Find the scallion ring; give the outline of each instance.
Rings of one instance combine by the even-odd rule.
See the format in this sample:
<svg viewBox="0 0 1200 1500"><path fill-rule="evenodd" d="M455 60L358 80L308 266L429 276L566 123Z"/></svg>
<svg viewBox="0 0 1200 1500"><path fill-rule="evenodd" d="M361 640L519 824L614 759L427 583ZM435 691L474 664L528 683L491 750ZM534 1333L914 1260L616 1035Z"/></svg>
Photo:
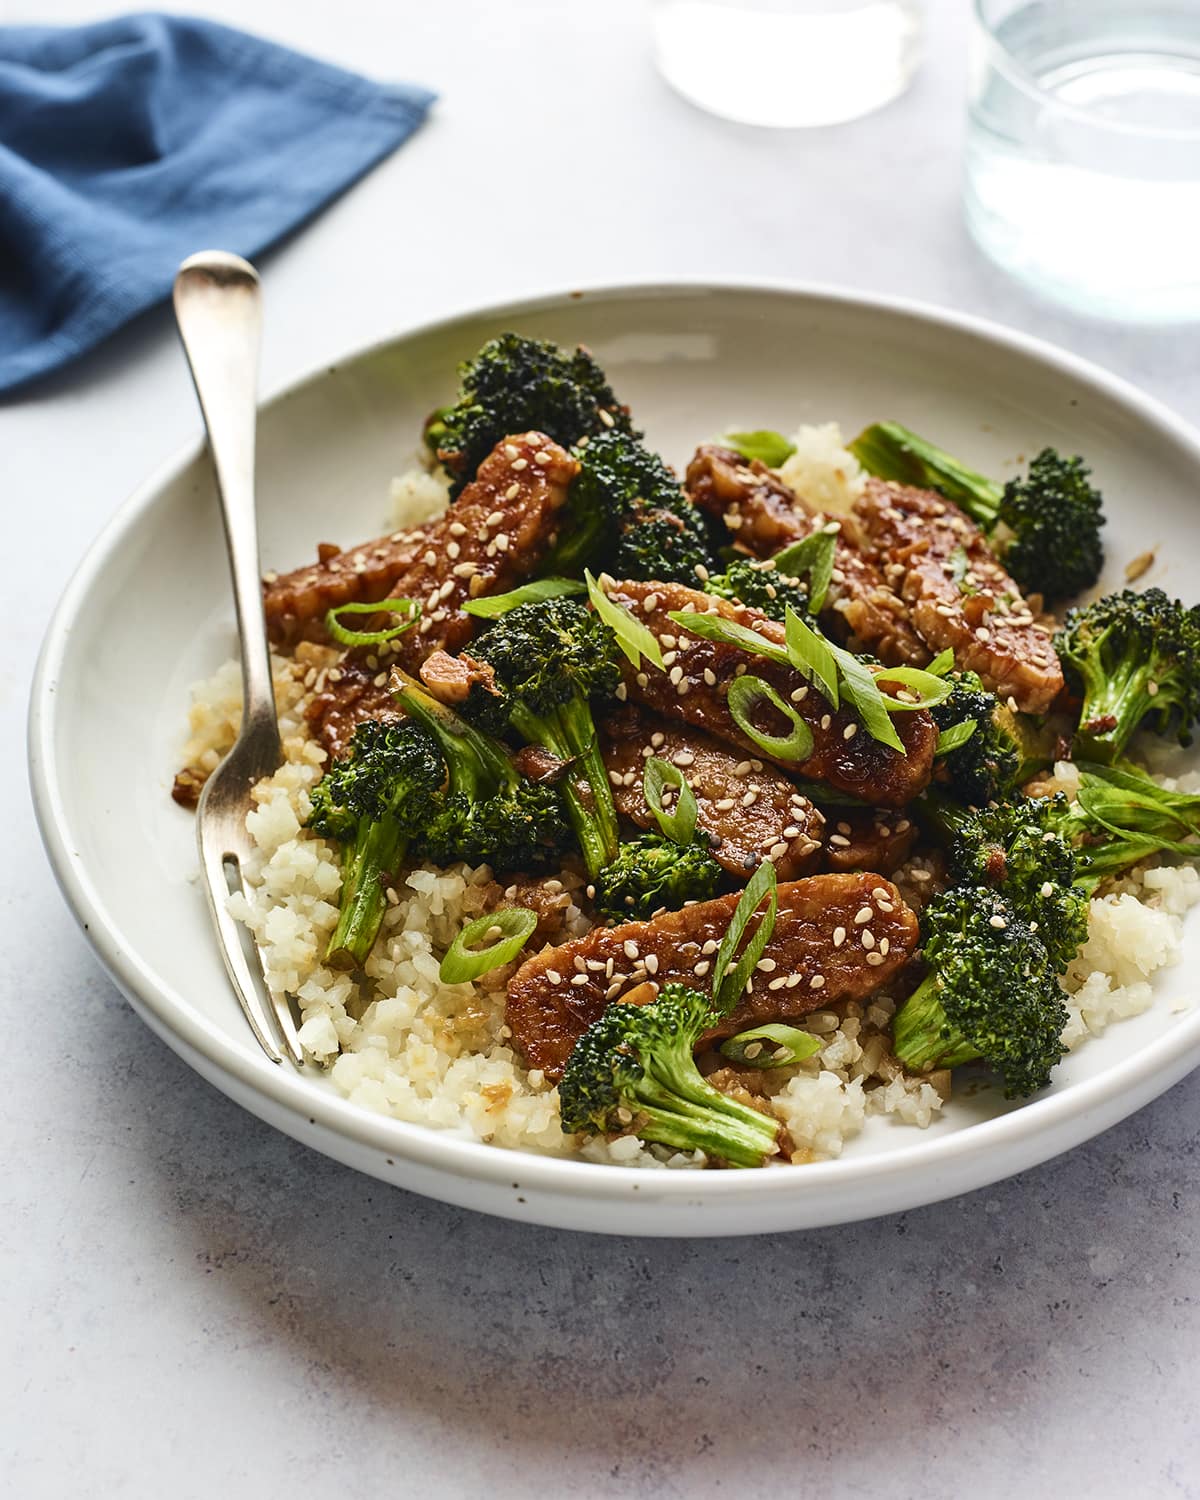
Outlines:
<svg viewBox="0 0 1200 1500"><path fill-rule="evenodd" d="M935 746L935 756L941 756L967 743L973 736L977 728L977 721L972 718L941 731Z"/></svg>
<svg viewBox="0 0 1200 1500"><path fill-rule="evenodd" d="M506 907L474 919L462 928L449 947L440 965L439 976L442 983L453 984L469 982L508 963L517 956L535 930L538 920L536 913L525 907ZM484 948L474 947L497 930L502 935Z"/></svg>
<svg viewBox="0 0 1200 1500"><path fill-rule="evenodd" d="M732 679L729 687L727 701L731 716L741 731L761 750L776 759L795 762L805 761L812 755L814 742L811 730L795 708L785 702L767 681L751 673ZM750 717L753 707L764 700L793 724L792 732L785 736L773 736L755 727Z"/></svg>
<svg viewBox="0 0 1200 1500"><path fill-rule="evenodd" d="M661 648L656 637L648 628L635 618L628 608L610 599L597 579L590 572L584 571L589 600L601 620L613 631L619 648L636 670L640 669L642 656L661 671L665 670Z"/></svg>
<svg viewBox="0 0 1200 1500"><path fill-rule="evenodd" d="M350 602L331 609L325 615L326 630L332 639L344 646L366 646L379 645L395 639L416 624L423 611L419 601L406 598L390 598L374 602ZM343 626L337 616L344 614L370 615L389 613L404 617L398 625L378 631L354 631Z"/></svg>
<svg viewBox="0 0 1200 1500"><path fill-rule="evenodd" d="M821 1050L822 1042L817 1036L802 1029L779 1023L768 1023L739 1033L720 1043L719 1051L736 1064L761 1069L794 1065L814 1055Z"/></svg>
<svg viewBox="0 0 1200 1500"><path fill-rule="evenodd" d="M646 760L643 781L643 794L664 835L681 846L691 844L697 824L698 810L696 798L683 772L676 766L658 757L651 756ZM677 793L674 808L668 812L663 805L663 790L668 785L676 787Z"/></svg>
<svg viewBox="0 0 1200 1500"><path fill-rule="evenodd" d="M885 709L889 712L912 711L933 707L948 698L953 690L953 684L945 678L922 669L901 666L882 669L876 675L876 680L882 690ZM898 698L890 690L892 684L897 684L909 694L907 698Z"/></svg>
<svg viewBox="0 0 1200 1500"><path fill-rule="evenodd" d="M715 1007L721 1015L728 1014L736 1005L753 973L774 930L778 907L777 880L774 863L764 859L747 884L716 954L713 967L712 991ZM747 927L765 897L768 905L736 965L730 970L739 945Z"/></svg>

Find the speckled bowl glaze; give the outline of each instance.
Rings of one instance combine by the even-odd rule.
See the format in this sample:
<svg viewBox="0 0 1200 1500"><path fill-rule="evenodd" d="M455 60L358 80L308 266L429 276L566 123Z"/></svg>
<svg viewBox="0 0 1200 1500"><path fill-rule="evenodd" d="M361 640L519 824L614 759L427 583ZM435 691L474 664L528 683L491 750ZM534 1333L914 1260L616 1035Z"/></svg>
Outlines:
<svg viewBox="0 0 1200 1500"><path fill-rule="evenodd" d="M1183 963L1159 976L1155 1007L1073 1053L1045 1094L1015 1106L990 1089L954 1101L926 1132L873 1117L840 1159L798 1168L698 1173L614 1168L507 1151L366 1112L346 1102L320 1073L273 1066L257 1051L226 982L197 885L192 819L169 800L189 686L233 653L232 612L215 496L201 449L196 445L143 485L101 534L65 593L48 633L34 686L30 728L30 771L43 837L68 902L107 970L151 1028L216 1087L296 1139L377 1178L469 1208L547 1224L600 1232L708 1236L796 1229L889 1214L981 1186L1067 1150L1142 1106L1200 1062L1200 1010L1187 1004L1200 947L1200 921L1189 922ZM574 291L486 310L398 335L296 382L261 410L258 471L263 565L284 569L310 556L316 540L376 535L386 515L388 479L409 465L424 415L453 391L455 364L502 328L591 346L656 446L679 465L698 442L724 430L837 419L848 432L885 415L924 431L997 476L1046 443L1087 455L1108 497L1109 588L1120 585L1123 562L1153 543L1159 560L1147 580L1190 598L1200 593L1195 497L1200 488L1200 437L1169 412L1110 375L1047 345L967 317L902 302L797 286L677 284Z"/></svg>

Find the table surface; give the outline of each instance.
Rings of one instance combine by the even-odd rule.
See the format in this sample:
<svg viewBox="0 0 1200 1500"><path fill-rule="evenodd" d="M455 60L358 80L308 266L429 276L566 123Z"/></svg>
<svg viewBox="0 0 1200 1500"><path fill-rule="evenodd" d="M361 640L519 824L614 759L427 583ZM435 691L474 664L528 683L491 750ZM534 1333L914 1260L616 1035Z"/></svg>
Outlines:
<svg viewBox="0 0 1200 1500"><path fill-rule="evenodd" d="M57 595L98 527L144 475L199 431L198 414L167 314L158 310L65 375L0 408L9 540L5 613L16 647L0 666L0 712L11 769L0 790L11 845L0 913L11 964L4 1014L31 1016L7 1052L0 1261L0 1463L14 1495L159 1496L389 1493L665 1497L767 1492L926 1497L1036 1495L1200 1495L1200 1433L1195 1420L1200 1073L1130 1120L1053 1164L962 1199L850 1228L756 1239L674 1242L584 1237L495 1221L388 1189L311 1153L250 1117L187 1070L134 1016L101 972L59 898L36 835L20 763L29 679L38 642ZM911 93L878 116L825 132L770 134L711 120L672 95L653 72L641 3L388 4L381 0L193 0L192 6L369 72L424 80L444 96L426 130L265 264L264 388L406 322L568 281L697 273L803 278L920 297L1032 330L1111 367L1200 420L1200 377L1194 334L1092 325L1038 305L978 257L961 228L959 193L967 0L930 0L928 59ZM564 183L569 204L522 237L475 238L470 222L495 223L514 162ZM70 22L103 13L91 0L19 0L4 19Z"/></svg>

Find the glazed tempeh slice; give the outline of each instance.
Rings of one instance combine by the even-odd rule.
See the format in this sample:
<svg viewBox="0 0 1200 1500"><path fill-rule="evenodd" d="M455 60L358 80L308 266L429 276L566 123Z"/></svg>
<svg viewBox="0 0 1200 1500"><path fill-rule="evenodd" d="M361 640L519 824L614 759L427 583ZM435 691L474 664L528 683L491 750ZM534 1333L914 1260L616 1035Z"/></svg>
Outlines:
<svg viewBox="0 0 1200 1500"><path fill-rule="evenodd" d="M754 657L733 646L689 636L669 616L672 611L717 612L782 646L785 628L754 611L703 594L682 585L619 581L607 590L614 600L630 609L661 642L666 672L644 663L640 672L625 664L624 679L628 698L676 722L684 721L744 750L747 756L763 758L764 752L738 728L725 701L729 686L741 667L768 681L783 700L790 703L811 729L815 752L801 763L776 762L801 779L823 783L876 806L901 807L921 792L929 782L938 730L927 711L902 712L892 718L906 753L902 754L872 739L846 707L833 712L825 698L792 668ZM767 718L762 727L772 734L780 730Z"/></svg>
<svg viewBox="0 0 1200 1500"><path fill-rule="evenodd" d="M676 766L686 778L697 800L697 826L712 839L714 856L728 872L744 882L764 858L772 858L780 880L792 880L815 869L820 859L823 819L812 804L782 774L699 731L627 707L609 716L600 726L601 744L618 811L644 829L658 827L643 791L645 760L654 755Z"/></svg>
<svg viewBox="0 0 1200 1500"><path fill-rule="evenodd" d="M865 545L881 565L900 575L897 586L921 635L933 649L953 648L957 666L975 670L988 688L1017 709L1030 713L1045 712L1064 687L1063 674L1048 632L1039 625L1019 589L994 556L978 526L951 503L932 492L872 479L854 508Z"/></svg>
<svg viewBox="0 0 1200 1500"><path fill-rule="evenodd" d="M724 525L738 550L763 560L828 524L830 519L810 507L758 460L750 462L731 450L707 444L698 449L687 470L687 487L695 503ZM824 624L840 639L852 639L888 665L925 665L933 655L914 629L906 607L877 565L862 555L847 532L846 518L836 518L841 528L836 545L833 573L821 617Z"/></svg>
<svg viewBox="0 0 1200 1500"><path fill-rule="evenodd" d="M321 561L268 582L264 589L264 607L272 640L285 645L303 637L325 639L324 616L330 608L352 602L374 602L391 596L420 600L424 611L418 627L397 638L395 656L412 666L438 646L455 651L470 639L473 621L460 608L470 598L507 591L534 574L553 541L569 485L579 466L559 445L537 432L508 437L484 460L475 479L443 514L416 531L400 532L343 552L321 548Z"/></svg>
<svg viewBox="0 0 1200 1500"><path fill-rule="evenodd" d="M680 982L709 993L713 959L741 896L736 893L647 920L591 930L585 937L543 952L526 962L509 981L505 1020L528 1064L557 1081L578 1037L612 1002L627 996L649 1001L663 983ZM747 991L730 1014L704 1039L727 1035L769 1020L794 1019L839 1000L862 999L884 985L909 959L917 943L918 921L890 882L873 874L828 874L779 885L776 925Z"/></svg>
<svg viewBox="0 0 1200 1500"><path fill-rule="evenodd" d="M916 823L902 809L890 811L873 808L832 807L826 810L826 825L822 867L830 871L867 871L889 875L900 867L912 851L919 833Z"/></svg>

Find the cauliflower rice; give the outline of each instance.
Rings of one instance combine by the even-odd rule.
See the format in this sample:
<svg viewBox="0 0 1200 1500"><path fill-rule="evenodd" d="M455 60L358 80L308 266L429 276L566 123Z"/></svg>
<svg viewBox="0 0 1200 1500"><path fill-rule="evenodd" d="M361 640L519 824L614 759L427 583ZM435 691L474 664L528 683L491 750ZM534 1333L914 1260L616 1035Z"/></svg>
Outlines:
<svg viewBox="0 0 1200 1500"><path fill-rule="evenodd" d="M246 818L256 854L243 868L245 891L230 897L230 911L252 931L263 953L269 988L295 997L302 1015L300 1038L311 1059L328 1068L333 1085L352 1103L386 1115L514 1149L650 1168L703 1168L705 1157L642 1143L635 1135L585 1138L562 1133L556 1089L517 1056L504 1021L505 989L516 963L473 982L447 986L439 978L440 957L463 924L493 903L499 890L488 867L416 868L389 897L389 909L363 979L325 967L320 959L337 919L341 873L337 849L305 829L310 789L323 775L325 753L306 733L303 709L335 657L326 647L300 646L294 658L273 658L274 677L285 760L277 773L254 788L255 810ZM802 1024L822 1039L822 1051L801 1065L763 1072L763 1086L793 1141L793 1163L835 1158L873 1113L925 1128L950 1096L950 1074L908 1077L890 1054L887 1031L895 1002L883 994L810 1014ZM1069 1017L1063 1040L1072 1050L1116 1021L1145 1011L1153 1003L1152 975L1180 957L1184 914L1200 901L1200 876L1194 867L1161 865L1132 873L1090 906L1088 940L1063 981ZM801 429L781 476L822 509L847 511L865 482L856 460L843 447L836 423ZM211 771L236 738L241 708L240 669L231 661L194 689L183 763ZM412 470L392 485L393 525L417 525L446 505L446 483L423 470ZM583 883L577 872L562 871L560 942L587 932L590 922L573 898ZM894 877L917 910L930 891L930 873L918 857ZM1065 762L1056 769L1056 788L1070 792L1075 769Z"/></svg>

